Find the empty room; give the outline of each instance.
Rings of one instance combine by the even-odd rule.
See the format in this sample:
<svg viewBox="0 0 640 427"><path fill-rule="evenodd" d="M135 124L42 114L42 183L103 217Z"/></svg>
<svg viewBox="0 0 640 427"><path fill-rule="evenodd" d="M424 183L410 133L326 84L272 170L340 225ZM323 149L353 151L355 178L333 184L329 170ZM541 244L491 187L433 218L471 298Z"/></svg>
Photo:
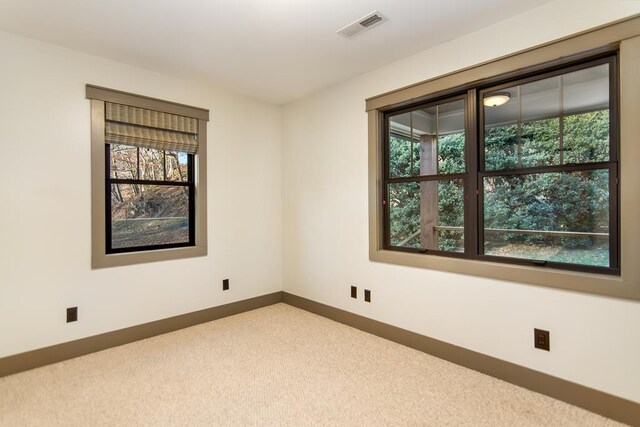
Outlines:
<svg viewBox="0 0 640 427"><path fill-rule="evenodd" d="M607 426L640 424L640 1L632 0L305 0L128 0L0 0L0 197L0 426L252 425Z"/></svg>

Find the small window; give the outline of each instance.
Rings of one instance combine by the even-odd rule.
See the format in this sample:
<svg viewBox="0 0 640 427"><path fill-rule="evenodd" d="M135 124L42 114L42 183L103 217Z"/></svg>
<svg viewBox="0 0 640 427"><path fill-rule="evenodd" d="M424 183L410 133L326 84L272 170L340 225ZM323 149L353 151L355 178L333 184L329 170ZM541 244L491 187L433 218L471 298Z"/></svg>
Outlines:
<svg viewBox="0 0 640 427"><path fill-rule="evenodd" d="M92 99L93 193L93 264L97 267L206 255L206 195L204 191L206 164L206 111L185 106L87 85L87 96Z"/></svg>
<svg viewBox="0 0 640 427"><path fill-rule="evenodd" d="M106 154L109 158L107 162L111 167L106 179L111 190L106 199L106 235L107 253L113 253L187 246L194 246L194 207L193 154L179 151L169 151L118 144L107 144Z"/></svg>

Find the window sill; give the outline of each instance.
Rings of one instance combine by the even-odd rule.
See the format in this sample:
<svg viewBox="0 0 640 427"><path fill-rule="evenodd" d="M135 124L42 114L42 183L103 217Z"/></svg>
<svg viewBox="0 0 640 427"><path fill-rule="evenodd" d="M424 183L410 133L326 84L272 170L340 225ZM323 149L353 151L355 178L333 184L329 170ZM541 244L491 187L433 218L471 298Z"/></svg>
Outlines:
<svg viewBox="0 0 640 427"><path fill-rule="evenodd" d="M103 254L92 257L92 269L106 268L145 263L205 256L207 255L207 246L193 246L191 247L174 248L157 250L134 252L114 254Z"/></svg>
<svg viewBox="0 0 640 427"><path fill-rule="evenodd" d="M546 267L529 266L463 259L456 257L446 257L378 249L371 249L369 256L370 261L455 273L542 286L573 291L584 292L621 298L640 300L640 288L619 276L614 276L553 269Z"/></svg>

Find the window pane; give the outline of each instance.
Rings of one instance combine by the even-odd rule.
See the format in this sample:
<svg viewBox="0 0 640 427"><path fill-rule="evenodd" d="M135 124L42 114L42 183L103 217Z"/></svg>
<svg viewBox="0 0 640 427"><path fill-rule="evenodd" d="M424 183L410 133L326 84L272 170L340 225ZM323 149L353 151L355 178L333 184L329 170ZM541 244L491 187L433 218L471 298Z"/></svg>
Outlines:
<svg viewBox="0 0 640 427"><path fill-rule="evenodd" d="M175 152L167 151L165 154L166 158L165 162L166 166L166 179L170 181L188 182L188 154L183 152Z"/></svg>
<svg viewBox="0 0 640 427"><path fill-rule="evenodd" d="M461 252L464 252L464 189L463 180L451 180L449 181L431 181L388 184L388 192L390 237L389 241L391 246Z"/></svg>
<svg viewBox="0 0 640 427"><path fill-rule="evenodd" d="M485 170L495 170L575 163L609 161L609 122L608 63L593 67L495 91L484 93ZM507 95L508 101L501 105L493 105L489 98L495 95Z"/></svg>
<svg viewBox="0 0 640 427"><path fill-rule="evenodd" d="M464 155L465 156L465 132L458 132L445 135L440 135L438 138L438 174L464 173L466 171Z"/></svg>
<svg viewBox="0 0 640 427"><path fill-rule="evenodd" d="M184 243L189 243L189 218L188 187L178 186L111 184L112 244L113 249L169 244Z"/></svg>
<svg viewBox="0 0 640 427"><path fill-rule="evenodd" d="M397 134L391 134L389 138L389 174L390 178L413 176L417 175L419 170L419 156L420 144L415 141L412 143L411 139Z"/></svg>
<svg viewBox="0 0 640 427"><path fill-rule="evenodd" d="M160 150L148 148L140 148L140 179L163 181L165 176L164 171L164 152Z"/></svg>
<svg viewBox="0 0 640 427"><path fill-rule="evenodd" d="M561 113L561 76L556 76L520 86L521 112L520 136L521 144L521 154L520 167L530 167L560 164L560 140L559 117Z"/></svg>
<svg viewBox="0 0 640 427"><path fill-rule="evenodd" d="M521 154L520 167L531 167L560 164L560 157L559 142L560 136L559 125L560 121L559 118L549 118L521 124Z"/></svg>
<svg viewBox="0 0 640 427"><path fill-rule="evenodd" d="M463 99L441 104L389 117L389 174L390 178L411 176L462 173L466 172L465 159L465 104Z"/></svg>
<svg viewBox="0 0 640 427"><path fill-rule="evenodd" d="M564 117L564 163L583 163L603 161L609 161L609 112L607 109L579 114L572 115Z"/></svg>
<svg viewBox="0 0 640 427"><path fill-rule="evenodd" d="M500 126L486 128L484 137L485 147L485 170L492 170L513 169L518 167L518 129L517 125L511 124L505 124Z"/></svg>
<svg viewBox="0 0 640 427"><path fill-rule="evenodd" d="M110 174L111 178L130 179L137 179L137 148L131 146L115 144L110 144L110 152L111 170Z"/></svg>
<svg viewBox="0 0 640 427"><path fill-rule="evenodd" d="M564 163L581 163L607 161L610 159L609 146L609 64L603 64L598 66L585 69L563 75L563 106L565 114L564 121L564 143L563 147Z"/></svg>
<svg viewBox="0 0 640 427"><path fill-rule="evenodd" d="M489 255L609 267L609 170L596 170L565 173L547 173L510 176L485 177L483 182L484 194L484 253Z"/></svg>

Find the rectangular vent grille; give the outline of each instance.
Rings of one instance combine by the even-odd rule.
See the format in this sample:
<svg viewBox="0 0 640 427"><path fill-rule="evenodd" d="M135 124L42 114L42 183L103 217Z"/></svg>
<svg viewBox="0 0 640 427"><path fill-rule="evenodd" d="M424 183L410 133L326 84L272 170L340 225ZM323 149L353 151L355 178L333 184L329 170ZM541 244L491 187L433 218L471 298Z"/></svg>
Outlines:
<svg viewBox="0 0 640 427"><path fill-rule="evenodd" d="M359 24L366 28L370 27L371 26L378 22L382 21L382 18L378 15L376 14L364 20L359 22Z"/></svg>
<svg viewBox="0 0 640 427"><path fill-rule="evenodd" d="M379 25L387 20L383 15L376 11L371 13L352 23L337 31L337 33L347 38L352 38L357 35L372 28Z"/></svg>

